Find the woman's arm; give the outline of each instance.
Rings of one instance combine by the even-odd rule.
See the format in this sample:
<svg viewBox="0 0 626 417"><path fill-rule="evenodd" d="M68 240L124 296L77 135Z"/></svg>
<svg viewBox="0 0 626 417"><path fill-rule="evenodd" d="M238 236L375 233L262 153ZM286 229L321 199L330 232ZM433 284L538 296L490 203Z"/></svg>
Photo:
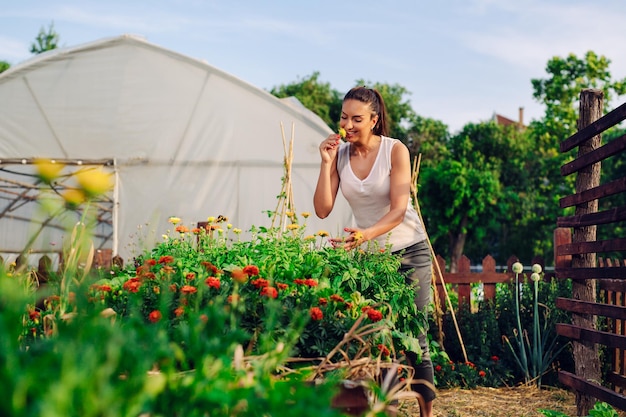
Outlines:
<svg viewBox="0 0 626 417"><path fill-rule="evenodd" d="M316 214L319 218L326 218L331 212L334 206L339 186L339 178L337 168L337 153L341 142L339 134L332 134L319 145L321 160L320 170L316 187L313 201Z"/></svg>

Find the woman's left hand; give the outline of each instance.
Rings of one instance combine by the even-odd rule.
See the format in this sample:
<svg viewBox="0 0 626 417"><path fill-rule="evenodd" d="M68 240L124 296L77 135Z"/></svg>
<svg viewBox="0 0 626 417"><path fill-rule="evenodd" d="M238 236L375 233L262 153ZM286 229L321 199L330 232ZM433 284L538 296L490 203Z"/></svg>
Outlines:
<svg viewBox="0 0 626 417"><path fill-rule="evenodd" d="M342 247L346 250L349 250L357 248L366 241L363 231L359 229L355 229L346 227L344 230L345 232L349 233L349 236L342 238L333 238L329 239L333 248Z"/></svg>

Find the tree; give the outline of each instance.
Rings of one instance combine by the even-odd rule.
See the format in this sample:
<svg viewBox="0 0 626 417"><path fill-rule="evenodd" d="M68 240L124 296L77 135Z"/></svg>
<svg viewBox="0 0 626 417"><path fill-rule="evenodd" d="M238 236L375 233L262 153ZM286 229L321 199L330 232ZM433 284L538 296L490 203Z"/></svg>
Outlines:
<svg viewBox="0 0 626 417"><path fill-rule="evenodd" d="M59 34L54 31L53 23L50 24L46 32L43 26L42 26L35 40L31 45L30 52L34 54L39 54L51 50L58 48Z"/></svg>
<svg viewBox="0 0 626 417"><path fill-rule="evenodd" d="M336 131L338 128L338 123L340 118L342 98L337 90L332 89L329 83L323 83L319 81L320 72L314 72L313 74L296 82L271 88L270 93L279 98L291 97L295 97L307 108L315 113L332 129Z"/></svg>
<svg viewBox="0 0 626 417"><path fill-rule="evenodd" d="M534 174L530 179L528 198L532 215L528 217L522 225L525 230L534 233L532 244L537 252L547 254L546 259L552 251L552 237L557 217L573 213L573 208L569 208L564 212L559 205L559 199L574 192L575 176L561 177L560 167L570 159L572 154L560 152L559 144L577 131L579 99L581 91L586 88L595 88L603 90L605 99L604 112L610 111L610 102L614 95L620 96L626 93L626 78L620 81L613 81L609 69L610 60L589 50L582 59L571 54L564 58L554 57L547 62L546 69L547 77L542 79L532 79L533 97L546 106L544 117L532 122L529 127L529 133L534 146L528 150L529 169Z"/></svg>
<svg viewBox="0 0 626 417"><path fill-rule="evenodd" d="M524 152L527 147L524 133L511 126L507 127L490 122L468 124L457 134L450 138L445 151L441 151L440 158L434 161L425 160L421 171L419 196L422 203L426 225L437 253L449 256L452 267L456 268L456 262L465 251L466 242L471 236L472 246L482 252L477 253L481 260L487 253L497 256L507 232L506 226L517 212L528 174L525 169Z"/></svg>
<svg viewBox="0 0 626 417"><path fill-rule="evenodd" d="M11 65L8 62L4 61L0 61L0 73L1 73L9 69Z"/></svg>

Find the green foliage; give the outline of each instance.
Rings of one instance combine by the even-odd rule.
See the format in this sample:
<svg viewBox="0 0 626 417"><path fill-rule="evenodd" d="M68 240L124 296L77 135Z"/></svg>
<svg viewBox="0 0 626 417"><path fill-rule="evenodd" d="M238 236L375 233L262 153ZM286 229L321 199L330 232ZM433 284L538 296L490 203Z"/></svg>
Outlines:
<svg viewBox="0 0 626 417"><path fill-rule="evenodd" d="M53 23L50 24L47 30L41 27L39 32L35 40L31 45L30 52L34 54L40 54L47 51L55 49L58 47L59 38L59 34L55 31Z"/></svg>
<svg viewBox="0 0 626 417"><path fill-rule="evenodd" d="M586 417L618 417L619 415L615 409L608 404L604 402L596 402L593 408ZM540 409L538 411L547 417L569 417L568 415L561 412L556 411L552 410Z"/></svg>
<svg viewBox="0 0 626 417"><path fill-rule="evenodd" d="M515 285L497 283L495 300L479 302L477 310L473 313L465 303L457 312L456 318L461 334L465 351L468 359L489 374L489 370L493 370L494 376L491 380L495 386L508 386L525 381L525 377L518 364L513 353L503 341L503 336L510 336L513 329L517 328L517 315L515 305ZM551 313L546 316L541 316L542 334L554 332L555 323L570 323L569 314L554 307L556 298L571 295L571 281L552 279L538 282L538 307ZM465 364L465 357L451 316L448 311L443 317L444 347L450 361L455 364ZM520 320L523 329L531 329L534 324L533 310L534 306L534 284L525 280L520 282L519 298ZM573 360L569 346L564 348L564 341L559 340L554 352L558 352L549 368L549 372L558 369L573 370ZM543 375L543 381L552 384L558 384L555 371ZM437 324L431 321L429 333L436 338ZM489 361L493 357L498 358L495 369ZM449 294L453 298L456 293L450 289ZM438 362L445 369L445 360Z"/></svg>
<svg viewBox="0 0 626 417"><path fill-rule="evenodd" d="M278 86L271 89L270 93L278 98L295 97L307 108L319 116L331 129L336 130L338 127L337 122L340 118L341 110L342 97L338 91L331 88L330 84L321 82L319 80L320 73L316 71L308 77L303 78L293 83Z"/></svg>
<svg viewBox="0 0 626 417"><path fill-rule="evenodd" d="M11 65L8 62L0 60L0 73L1 73L9 69Z"/></svg>

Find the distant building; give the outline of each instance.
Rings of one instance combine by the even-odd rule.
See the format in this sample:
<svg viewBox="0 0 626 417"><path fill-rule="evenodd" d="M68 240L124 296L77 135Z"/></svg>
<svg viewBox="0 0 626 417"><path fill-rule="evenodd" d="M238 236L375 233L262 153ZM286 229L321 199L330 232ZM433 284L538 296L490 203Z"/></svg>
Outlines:
<svg viewBox="0 0 626 417"><path fill-rule="evenodd" d="M519 112L517 121L511 119L494 112L492 119L493 121L502 126L517 125L520 130L522 130L526 128L523 122L523 118L524 108L519 106Z"/></svg>

